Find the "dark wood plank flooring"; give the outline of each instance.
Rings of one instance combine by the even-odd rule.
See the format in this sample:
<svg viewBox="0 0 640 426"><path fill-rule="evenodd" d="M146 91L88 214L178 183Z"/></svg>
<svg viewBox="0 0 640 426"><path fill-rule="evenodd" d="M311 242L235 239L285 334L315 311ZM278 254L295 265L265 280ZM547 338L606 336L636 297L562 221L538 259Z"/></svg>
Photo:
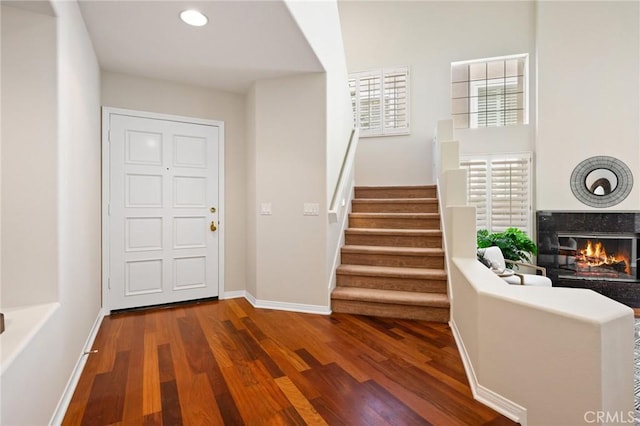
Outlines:
<svg viewBox="0 0 640 426"><path fill-rule="evenodd" d="M446 324L339 314L325 316L256 309L243 298L106 316L93 346L99 352L90 355L64 419L63 425L240 425L244 424L309 425L505 425L514 423L473 399L453 337Z"/></svg>

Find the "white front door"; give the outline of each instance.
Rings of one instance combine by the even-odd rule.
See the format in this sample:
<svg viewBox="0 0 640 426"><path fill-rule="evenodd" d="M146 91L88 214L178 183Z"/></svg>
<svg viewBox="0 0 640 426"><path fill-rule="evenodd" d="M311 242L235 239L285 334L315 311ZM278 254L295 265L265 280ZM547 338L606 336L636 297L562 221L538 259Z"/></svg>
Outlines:
<svg viewBox="0 0 640 426"><path fill-rule="evenodd" d="M219 276L219 162L220 126L196 124L186 122L110 113L108 137L109 163L109 189L107 210L109 241L108 297L110 310L155 305L218 296Z"/></svg>

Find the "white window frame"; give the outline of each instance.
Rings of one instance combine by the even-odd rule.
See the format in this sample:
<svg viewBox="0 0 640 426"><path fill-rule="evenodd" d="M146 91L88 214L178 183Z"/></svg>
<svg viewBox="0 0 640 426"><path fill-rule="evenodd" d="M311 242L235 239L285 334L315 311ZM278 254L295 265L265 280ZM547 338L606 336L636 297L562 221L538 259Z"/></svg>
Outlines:
<svg viewBox="0 0 640 426"><path fill-rule="evenodd" d="M408 66L402 66L400 67L392 67L353 73L349 74L349 83L351 91L355 125L360 128L360 137L376 137L385 136L406 135L410 134L410 75ZM395 74L405 74L405 88L404 105L405 115L404 126L389 125L390 123L386 117L386 110L389 102L380 102L380 125L372 128L363 128L361 125L361 107L360 80L367 78L376 77L380 79L380 93L385 96L385 100L389 101L398 100L396 97L392 96L385 86L385 78Z"/></svg>
<svg viewBox="0 0 640 426"><path fill-rule="evenodd" d="M529 77L529 54L512 55L454 62L451 63L452 74L451 85L451 98L452 106L451 111L457 128L464 128L475 129L489 127L500 127L518 125L526 125L529 121ZM501 123L493 125L487 125L486 120L484 125L480 125L479 93L480 87L502 87L506 88L513 85L518 86L518 75L500 77L504 81L500 83L496 79L492 79L487 75L485 79L472 80L469 75L466 82L468 85L468 92L463 96L459 97L455 94L454 85L466 81L454 81L454 67L465 66L469 66L475 64L489 64L493 62L509 61L512 60L523 60L524 63L522 76L523 82L522 92L507 92L503 95L514 94L522 94L522 119L516 118L515 122L511 123ZM500 109L494 110L496 114L503 116L510 111L517 111L519 110L506 109L504 98ZM466 111L457 111L457 107L453 104L463 100L467 101ZM458 121L456 116L464 116L468 116L468 120L467 125L457 125Z"/></svg>
<svg viewBox="0 0 640 426"><path fill-rule="evenodd" d="M514 227L520 229L531 236L532 228L532 214L533 210L532 201L532 154L529 152L517 152L513 153L460 155L461 168L468 168L463 165L469 161L486 162L486 173L485 177L486 181L484 190L485 192L484 201L486 212L484 221L482 221L479 213L477 210L476 224L478 229L487 229L490 233L502 231L508 227ZM504 226L498 226L493 223L495 219L495 213L493 210L493 204L494 198L492 164L503 160L512 160L525 161L528 163L527 174L526 214L522 217L525 223L514 223ZM471 186L471 182L472 176L468 174L467 179L467 183L468 199L474 190ZM478 211L482 203L474 203L473 200L469 200L469 205L476 206ZM476 198L479 191L475 190Z"/></svg>

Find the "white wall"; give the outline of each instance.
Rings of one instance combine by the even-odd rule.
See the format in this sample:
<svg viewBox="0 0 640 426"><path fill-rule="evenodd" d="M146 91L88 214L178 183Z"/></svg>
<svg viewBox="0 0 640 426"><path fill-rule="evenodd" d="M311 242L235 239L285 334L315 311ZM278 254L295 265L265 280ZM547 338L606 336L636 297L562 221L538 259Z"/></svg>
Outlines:
<svg viewBox="0 0 640 426"><path fill-rule="evenodd" d="M348 145L354 125L350 93L348 85L348 74L339 13L336 0L316 2L287 1L287 6L325 70L326 79L326 201L329 208L334 208L330 204L335 194L337 200L345 199L345 204L349 204L352 178L346 180L349 184L344 188L337 188ZM344 224L349 208L338 208L339 220L335 223L329 223L327 230L327 262L328 286L332 287L335 276L335 260L342 245ZM345 164L345 169L348 170L349 164Z"/></svg>
<svg viewBox="0 0 640 426"><path fill-rule="evenodd" d="M35 13L12 7L3 6L2 23L2 109L3 113L2 142L3 204L2 215L3 231L2 235L3 259L1 299L3 308L55 301L58 293L57 276L57 247L58 241L57 218L58 197L55 190L59 165L54 161L58 148L56 114L57 107L56 70L56 21L54 17Z"/></svg>
<svg viewBox="0 0 640 426"><path fill-rule="evenodd" d="M273 302L298 305L311 305L311 309L327 309L326 254L327 205L326 198L326 81L323 72L277 79L257 81L254 89L255 119L255 174L250 173L255 179L248 187L255 185L256 216L248 218L250 222L255 220L256 260L255 284L251 282L247 288L255 288L256 293L251 295L261 302ZM303 216L303 203L318 203L321 216ZM261 203L271 203L272 215L260 215Z"/></svg>
<svg viewBox="0 0 640 426"><path fill-rule="evenodd" d="M243 95L202 87L107 72L102 72L102 106L114 107L224 121L225 125L225 282L225 292L245 290L246 286L246 188L247 182L245 132L245 103Z"/></svg>
<svg viewBox="0 0 640 426"><path fill-rule="evenodd" d="M53 3L56 16L57 30L55 49L57 64L45 70L55 76L53 87L57 92L57 131L49 135L49 142L55 147L54 152L39 149L40 140L28 139L23 143L33 145L34 157L41 156L54 167L58 174L46 183L47 191L53 194L56 220L53 226L58 236L57 247L47 249L57 265L57 276L46 276L49 281L57 282L56 297L59 307L27 343L24 348L4 371L1 378L2 396L2 424L48 424L76 363L80 359L86 339L100 311L100 138L99 67L76 2L57 1ZM13 176L3 167L4 176L3 183L20 177ZM3 202L3 208L12 208L6 198ZM3 57L3 66L9 60ZM37 300L37 294L32 294L33 300ZM41 216L46 216L50 212L44 211ZM31 105L37 111L38 105ZM38 122L29 124L36 127ZM6 257L3 261L6 268Z"/></svg>
<svg viewBox="0 0 640 426"><path fill-rule="evenodd" d="M327 159L327 202L330 202L339 177L340 170L353 125L353 117L350 94L348 84L348 74L338 10L336 0L316 2L287 1L287 6L326 72L327 84L326 104L327 128L327 139L326 143Z"/></svg>
<svg viewBox="0 0 640 426"><path fill-rule="evenodd" d="M615 157L625 162L634 174L634 187L629 197L610 210L638 210L640 203L640 126L638 122L640 115L640 3L608 1L591 2L556 1L552 2L537 2L538 106L538 125L536 138L537 168L537 210L593 210L578 201L572 194L569 183L572 171L579 162L593 156L603 155Z"/></svg>
<svg viewBox="0 0 640 426"><path fill-rule="evenodd" d="M360 185L395 185L432 183L431 142L437 120L450 117L450 62L524 53L530 53L530 72L534 72L534 2L524 1L496 2L479 1L469 2L445 2L441 1L409 2L390 1L378 2L340 1L339 5L348 69L353 72L390 66L409 65L411 78L411 135L360 139L355 181ZM514 152L531 151L533 147L533 127L529 125L506 128L457 131L462 153ZM532 124L535 117L531 114Z"/></svg>

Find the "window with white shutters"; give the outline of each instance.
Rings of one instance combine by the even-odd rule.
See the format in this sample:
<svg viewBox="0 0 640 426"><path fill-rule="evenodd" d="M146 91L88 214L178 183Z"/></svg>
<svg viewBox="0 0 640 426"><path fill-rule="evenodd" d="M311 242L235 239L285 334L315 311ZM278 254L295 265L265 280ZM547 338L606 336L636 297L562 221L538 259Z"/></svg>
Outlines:
<svg viewBox="0 0 640 426"><path fill-rule="evenodd" d="M514 125L527 123L527 111L526 104L527 86L526 75L528 55L517 55L505 57L451 63L451 82L452 116L456 128L469 128L492 127Z"/></svg>
<svg viewBox="0 0 640 426"><path fill-rule="evenodd" d="M409 76L408 67L392 68L349 74L349 84L352 100L352 104L356 125L360 127L360 136L379 136L405 134L409 134Z"/></svg>
<svg viewBox="0 0 640 426"><path fill-rule="evenodd" d="M488 161L485 159L467 159L461 161L461 167L467 169L467 198L469 205L476 206L476 223L478 229L488 229L488 208L489 204L488 189Z"/></svg>
<svg viewBox="0 0 640 426"><path fill-rule="evenodd" d="M531 212L531 156L528 152L523 154L507 154L468 157L461 159L461 167L468 170L468 204L476 207L476 222L478 229L487 229L491 232L500 232L512 226L530 234Z"/></svg>

